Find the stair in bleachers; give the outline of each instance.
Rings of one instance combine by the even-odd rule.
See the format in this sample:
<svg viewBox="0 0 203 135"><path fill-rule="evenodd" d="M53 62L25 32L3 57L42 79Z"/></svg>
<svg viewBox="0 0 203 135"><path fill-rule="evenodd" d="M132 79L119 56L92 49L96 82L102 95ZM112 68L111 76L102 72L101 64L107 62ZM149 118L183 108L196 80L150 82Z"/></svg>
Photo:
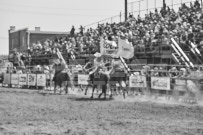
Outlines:
<svg viewBox="0 0 203 135"><path fill-rule="evenodd" d="M123 58L121 56L120 59L121 61L128 73L130 73L130 69Z"/></svg>
<svg viewBox="0 0 203 135"><path fill-rule="evenodd" d="M191 52L192 52L196 59L197 59L198 63L199 64L203 64L203 59L202 55L200 51L195 44L190 41L189 42L190 47L189 47Z"/></svg>
<svg viewBox="0 0 203 135"><path fill-rule="evenodd" d="M189 60L187 53L189 52L184 52L182 49L172 37L171 40L172 41L171 44L172 47L175 52L175 53L172 54L172 55L177 62L181 65L186 65L188 67L192 67L193 69L194 66L193 62L194 62L191 58L191 56Z"/></svg>

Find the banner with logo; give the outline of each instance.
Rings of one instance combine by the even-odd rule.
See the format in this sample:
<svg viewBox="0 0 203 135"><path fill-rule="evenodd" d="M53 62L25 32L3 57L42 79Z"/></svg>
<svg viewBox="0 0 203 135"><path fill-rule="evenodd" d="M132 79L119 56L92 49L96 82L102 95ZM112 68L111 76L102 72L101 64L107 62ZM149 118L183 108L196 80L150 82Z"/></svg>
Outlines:
<svg viewBox="0 0 203 135"><path fill-rule="evenodd" d="M114 56L117 55L118 49L118 47L115 41L110 41L102 39L100 41L100 53L103 55L110 55Z"/></svg>
<svg viewBox="0 0 203 135"><path fill-rule="evenodd" d="M11 74L11 84L16 85L20 84L19 83L19 74Z"/></svg>
<svg viewBox="0 0 203 135"><path fill-rule="evenodd" d="M146 83L146 77L144 76L136 75L134 76L130 76L129 81L129 86L131 87L135 87L142 88L147 86Z"/></svg>
<svg viewBox="0 0 203 135"><path fill-rule="evenodd" d="M174 90L181 91L186 91L186 87L187 83L186 80L176 79L175 82Z"/></svg>
<svg viewBox="0 0 203 135"><path fill-rule="evenodd" d="M193 78L203 78L203 72L202 71L196 72L198 71L190 71L190 76Z"/></svg>
<svg viewBox="0 0 203 135"><path fill-rule="evenodd" d="M46 75L44 74L37 74L37 86L46 86Z"/></svg>
<svg viewBox="0 0 203 135"><path fill-rule="evenodd" d="M122 57L128 59L132 58L134 55L134 48L132 44L132 43L129 42L125 40L119 39L118 42L118 47L119 45L118 50L118 54L117 55Z"/></svg>
<svg viewBox="0 0 203 135"><path fill-rule="evenodd" d="M27 85L27 74L19 74L19 85Z"/></svg>
<svg viewBox="0 0 203 135"><path fill-rule="evenodd" d="M28 74L28 79L27 77L28 81L28 85L31 86L35 86L36 84L36 74Z"/></svg>
<svg viewBox="0 0 203 135"><path fill-rule="evenodd" d="M88 85L88 81L89 75L83 74L78 74L78 84L84 85Z"/></svg>
<svg viewBox="0 0 203 135"><path fill-rule="evenodd" d="M170 78L168 77L151 77L151 87L152 89L165 90L170 90Z"/></svg>
<svg viewBox="0 0 203 135"><path fill-rule="evenodd" d="M11 78L10 80L11 76L10 74L4 74L4 76L3 83L6 84L11 84Z"/></svg>

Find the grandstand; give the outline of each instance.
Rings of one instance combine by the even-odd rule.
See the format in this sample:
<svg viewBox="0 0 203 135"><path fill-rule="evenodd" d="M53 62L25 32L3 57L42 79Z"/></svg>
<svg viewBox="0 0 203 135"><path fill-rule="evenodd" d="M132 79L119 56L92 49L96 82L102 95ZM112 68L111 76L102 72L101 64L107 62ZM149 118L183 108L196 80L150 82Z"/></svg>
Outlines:
<svg viewBox="0 0 203 135"><path fill-rule="evenodd" d="M101 37L106 40L113 41L117 42L119 38L126 39L133 44L135 56L131 59L126 62L129 64L161 64L180 65L189 67L193 68L197 65L203 64L202 51L203 53L203 17L202 10L200 2L197 0L195 2L191 2L189 6L184 3L180 6L177 12L173 9L168 8L170 7L162 8L159 12L156 8L154 12L150 12L143 18L140 17L136 18L131 14L126 21L121 22L117 23L107 23L99 24L95 29L89 28L85 30L81 27L79 33L75 33L65 34L58 36L54 38L48 38L45 40L41 40L39 41L27 51L27 56L30 56L30 62L26 62L32 65L38 64L43 65L48 65L51 58L57 57L57 49L58 49L68 64L78 63L82 64L86 63L86 61L91 59L94 53L100 51L100 39Z"/></svg>

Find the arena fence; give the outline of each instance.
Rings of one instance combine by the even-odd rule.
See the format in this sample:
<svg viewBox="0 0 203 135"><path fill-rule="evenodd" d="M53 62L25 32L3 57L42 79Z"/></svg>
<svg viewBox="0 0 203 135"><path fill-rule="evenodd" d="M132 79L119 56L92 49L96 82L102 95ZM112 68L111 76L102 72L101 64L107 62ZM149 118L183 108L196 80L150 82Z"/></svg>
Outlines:
<svg viewBox="0 0 203 135"><path fill-rule="evenodd" d="M203 72L196 72L196 71L190 73L190 77L178 77L160 76L142 75L137 72L139 74L135 74L128 77L126 81L127 86L123 86L130 92L140 93L145 94L162 95L173 96L180 96L192 91L203 91ZM6 87L25 88L42 89L46 87L48 89L46 90L51 90L54 83L51 81L53 78L54 74L36 74L30 73L26 74L22 74L4 73L3 75L3 79L2 86ZM76 72L72 72L72 77L75 85L85 86L89 84L88 80L89 76L89 75L81 73ZM119 87L116 83L115 88Z"/></svg>

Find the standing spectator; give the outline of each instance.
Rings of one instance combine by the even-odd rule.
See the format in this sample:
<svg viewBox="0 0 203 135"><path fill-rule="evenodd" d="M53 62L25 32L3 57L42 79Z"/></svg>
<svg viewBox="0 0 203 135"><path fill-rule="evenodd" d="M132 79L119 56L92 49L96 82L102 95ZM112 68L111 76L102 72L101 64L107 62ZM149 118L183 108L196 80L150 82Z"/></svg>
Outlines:
<svg viewBox="0 0 203 135"><path fill-rule="evenodd" d="M72 28L70 32L71 36L74 36L75 32L75 29L73 25Z"/></svg>
<svg viewBox="0 0 203 135"><path fill-rule="evenodd" d="M83 35L83 31L84 29L81 24L80 29L80 33L82 37Z"/></svg>

